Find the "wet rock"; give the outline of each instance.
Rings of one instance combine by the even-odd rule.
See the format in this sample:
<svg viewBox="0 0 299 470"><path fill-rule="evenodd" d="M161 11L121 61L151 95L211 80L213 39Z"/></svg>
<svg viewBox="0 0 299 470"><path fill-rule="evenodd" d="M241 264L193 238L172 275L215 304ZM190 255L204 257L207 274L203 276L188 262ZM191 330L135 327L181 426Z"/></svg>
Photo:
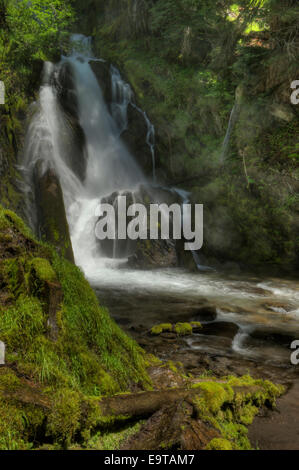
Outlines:
<svg viewBox="0 0 299 470"><path fill-rule="evenodd" d="M172 240L161 240L163 239L152 240L150 234L150 204L154 203L159 204L165 191L161 189L156 190L150 185L141 185L134 191L129 191L115 192L100 200L104 203L114 206L116 226L116 239L112 240L106 239L98 242L101 250L108 258L128 258L128 266L137 269L149 269L165 267L174 267L178 265L176 247L176 243ZM147 239L143 240L139 240L121 239L118 235L118 211L126 209L127 212L128 207L135 203L143 203L147 209L147 214L148 218L147 223ZM126 197L126 208L119 209L119 196ZM135 217L126 217L127 224ZM172 232L170 221L170 236ZM158 234L159 238L162 235Z"/></svg>
<svg viewBox="0 0 299 470"><path fill-rule="evenodd" d="M53 80L55 88L57 91L57 96L62 108L72 116L78 116L78 99L74 80L72 67L69 62L64 62L60 67L56 69L56 73L54 73L52 80Z"/></svg>
<svg viewBox="0 0 299 470"><path fill-rule="evenodd" d="M128 263L130 267L138 269L147 269L167 267L173 267L177 266L177 256L175 247L174 243L168 240L140 240L137 242L137 246L135 254L129 257Z"/></svg>
<svg viewBox="0 0 299 470"><path fill-rule="evenodd" d="M250 337L270 344L277 345L285 346L288 351L292 342L292 341L296 339L296 332L292 333L294 335L283 333L277 329L270 327L266 329L258 328L250 333Z"/></svg>
<svg viewBox="0 0 299 470"><path fill-rule="evenodd" d="M57 91L57 96L62 109L63 109L65 116L66 127L63 131L63 136L61 148L62 156L80 180L85 181L87 159L85 135L79 122L78 109L78 99L71 64L66 62L59 67L53 77L54 85Z"/></svg>
<svg viewBox="0 0 299 470"><path fill-rule="evenodd" d="M137 241L128 239L130 238L123 239L119 238L118 233L118 197L121 196L126 197L126 206L125 210L127 211L128 207L136 201L134 193L129 191L124 192L120 193L116 191L115 192L101 199L101 204L108 204L114 207L116 219L116 239L114 240L112 239L98 240L100 247L101 252L108 258L125 258L131 255L136 251Z"/></svg>
<svg viewBox="0 0 299 470"><path fill-rule="evenodd" d="M59 179L53 169L45 169L43 161L39 160L35 166L34 175L36 197L36 201L38 216L39 233L40 237L55 246L59 253L71 262L74 262L74 258L67 219L66 216L62 191Z"/></svg>
<svg viewBox="0 0 299 470"><path fill-rule="evenodd" d="M128 127L122 134L122 139L127 146L129 150L138 162L144 171L147 175L151 175L153 170L153 164L151 151L149 146L147 143L147 139L148 129L147 124L143 115L137 108L130 103L128 106Z"/></svg>
<svg viewBox="0 0 299 470"><path fill-rule="evenodd" d="M181 267L187 268L189 270L195 272L199 271L198 270L197 266L191 251L187 251L184 246L187 241L188 240L182 239L181 240L177 240L176 245L177 254L178 258L178 265Z"/></svg>
<svg viewBox="0 0 299 470"><path fill-rule="evenodd" d="M112 86L110 70L110 65L106 62L100 61L96 61L90 60L89 64L95 75L101 88L104 99L109 108L112 98Z"/></svg>
<svg viewBox="0 0 299 470"><path fill-rule="evenodd" d="M215 322L207 324L204 325L203 334L208 335L219 336L221 337L233 339L237 333L238 333L239 329L238 325L235 324L230 322Z"/></svg>
<svg viewBox="0 0 299 470"><path fill-rule="evenodd" d="M217 311L216 307L212 306L204 306L199 308L194 317L195 320L201 321L208 322L216 320L217 316Z"/></svg>

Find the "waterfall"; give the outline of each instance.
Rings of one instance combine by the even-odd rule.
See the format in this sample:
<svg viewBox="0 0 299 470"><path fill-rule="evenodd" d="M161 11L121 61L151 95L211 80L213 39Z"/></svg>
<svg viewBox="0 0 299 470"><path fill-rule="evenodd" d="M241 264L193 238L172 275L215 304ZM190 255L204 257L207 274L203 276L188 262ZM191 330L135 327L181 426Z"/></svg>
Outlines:
<svg viewBox="0 0 299 470"><path fill-rule="evenodd" d="M147 131L146 142L150 150L152 158L152 167L153 181L156 181L155 147L155 129L153 125L150 121L146 113L137 106L134 102L134 94L129 84L124 81L121 76L119 70L115 67L111 66L112 97L112 102L111 107L112 115L118 127L119 136L128 128L128 118L127 113L129 103L143 116L147 126Z"/></svg>
<svg viewBox="0 0 299 470"><path fill-rule="evenodd" d="M225 137L223 142L222 149L220 157L220 163L224 163L228 149L231 135L236 123L238 117L239 111L238 106L239 105L235 104L232 109Z"/></svg>
<svg viewBox="0 0 299 470"><path fill-rule="evenodd" d="M64 142L67 138L69 130L62 110L58 102L56 90L53 86L53 76L55 72L55 67L52 63L46 62L44 66L42 85L40 90L38 103L35 104L36 109L26 134L23 167L26 171L26 179L30 178L37 162L42 161L45 172L47 168L54 168L60 179L63 190L66 208L68 208L76 196L83 190L81 182L70 168L67 151L64 147Z"/></svg>
<svg viewBox="0 0 299 470"><path fill-rule="evenodd" d="M32 118L27 132L24 155L22 166L26 173L27 178L32 176L37 161L42 160L44 172L49 168L53 168L60 179L76 262L87 273L97 268L103 260L94 230L96 220L95 211L103 197L108 195L115 191L133 191L145 178L141 170L119 137L119 130L104 101L101 89L89 63L91 56L90 40L80 35L73 35L72 40L73 48L70 55L62 58L60 63L56 65L45 63L44 76L35 113ZM68 126L64 113L60 106L54 78L65 64L70 66L74 83L77 101L79 123L85 135L87 159L85 180L81 183L71 167L67 150Z"/></svg>
<svg viewBox="0 0 299 470"><path fill-rule="evenodd" d="M128 127L128 119L127 114L128 104L132 103L133 97L133 92L129 84L128 84L123 81L117 68L111 65L110 71L111 75L112 89L112 100L111 107L112 115L118 127L119 135L121 135Z"/></svg>

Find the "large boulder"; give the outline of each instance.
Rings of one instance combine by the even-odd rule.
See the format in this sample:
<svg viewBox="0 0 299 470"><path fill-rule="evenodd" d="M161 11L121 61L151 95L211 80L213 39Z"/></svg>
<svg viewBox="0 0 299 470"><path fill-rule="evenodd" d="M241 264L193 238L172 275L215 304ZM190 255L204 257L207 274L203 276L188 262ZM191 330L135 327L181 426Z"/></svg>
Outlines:
<svg viewBox="0 0 299 470"><path fill-rule="evenodd" d="M101 203L107 203L113 206L115 211L116 231L117 233L118 209L118 196L126 196L126 211L132 203L141 203L146 207L147 213L147 226L148 234L147 239L143 240L139 239L134 241L118 239L118 235L116 232L116 240L110 240L106 239L98 242L101 253L110 258L128 258L128 265L133 268L142 269L164 268L178 266L185 266L196 269L196 265L191 252L184 251L184 240L174 240L170 238L169 240L161 239L161 234L158 235L158 239L151 239L150 234L150 205L164 203L169 206L174 203L181 204L181 199L176 191L158 186L147 184L141 184L135 191L115 192L101 199ZM172 220L170 220L170 237L172 233ZM127 217L127 224L134 217Z"/></svg>
<svg viewBox="0 0 299 470"><path fill-rule="evenodd" d="M176 267L178 263L177 255L174 241L168 240L154 240L148 239L146 240L138 240L137 245L136 251L133 255L129 257L128 263L130 267L138 269L167 268L170 267Z"/></svg>
<svg viewBox="0 0 299 470"><path fill-rule="evenodd" d="M40 160L35 164L34 174L35 190L38 219L38 230L41 238L55 246L59 253L72 262L74 262L74 258L67 219L65 209L63 195L59 179L54 170L50 168L44 169L44 161Z"/></svg>

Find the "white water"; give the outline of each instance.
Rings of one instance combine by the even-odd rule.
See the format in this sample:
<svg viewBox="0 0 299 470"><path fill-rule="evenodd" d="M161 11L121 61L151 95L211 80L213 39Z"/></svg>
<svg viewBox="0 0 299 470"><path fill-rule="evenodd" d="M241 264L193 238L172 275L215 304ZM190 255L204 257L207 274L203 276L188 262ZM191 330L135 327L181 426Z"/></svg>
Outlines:
<svg viewBox="0 0 299 470"><path fill-rule="evenodd" d="M156 180L155 146L155 129L153 125L150 121L146 113L134 104L134 95L130 85L123 80L118 69L111 65L112 91L112 97L113 101L111 106L112 108L112 114L117 125L119 134L120 136L128 127L128 120L127 115L128 105L131 104L143 117L147 126L147 131L146 142L150 149L152 160L153 182L157 181Z"/></svg>

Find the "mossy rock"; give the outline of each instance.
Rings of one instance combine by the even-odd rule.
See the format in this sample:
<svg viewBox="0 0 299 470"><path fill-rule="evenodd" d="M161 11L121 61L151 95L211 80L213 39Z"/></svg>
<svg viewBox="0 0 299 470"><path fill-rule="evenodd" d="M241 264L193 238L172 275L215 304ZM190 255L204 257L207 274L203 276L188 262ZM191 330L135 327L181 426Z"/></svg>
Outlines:
<svg viewBox="0 0 299 470"><path fill-rule="evenodd" d="M172 324L168 323L166 323L162 324L156 325L151 328L151 334L154 335L159 335L164 332L171 332L173 329Z"/></svg>
<svg viewBox="0 0 299 470"><path fill-rule="evenodd" d="M191 335L193 331L192 325L189 323L177 323L174 328L174 331L180 336L184 336Z"/></svg>
<svg viewBox="0 0 299 470"><path fill-rule="evenodd" d="M206 448L206 450L214 450L218 451L233 450L233 448L232 444L229 440L221 438L214 438L208 445Z"/></svg>

